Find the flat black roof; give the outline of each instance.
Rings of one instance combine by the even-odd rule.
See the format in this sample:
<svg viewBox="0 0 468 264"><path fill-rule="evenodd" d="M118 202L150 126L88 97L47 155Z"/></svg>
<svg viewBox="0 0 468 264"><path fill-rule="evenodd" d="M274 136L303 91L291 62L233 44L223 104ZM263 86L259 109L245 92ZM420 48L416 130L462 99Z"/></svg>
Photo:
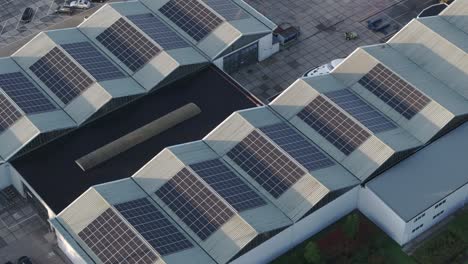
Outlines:
<svg viewBox="0 0 468 264"><path fill-rule="evenodd" d="M178 81L151 94L145 96L58 139L11 162L17 170L56 214L60 212L91 186L102 183L128 177L132 175L165 147L201 139L236 110L244 109L256 106L258 102L247 94L226 75L214 67L211 66L195 74ZM75 160L108 143L170 112L190 102L194 103L199 106L202 112L198 115L142 143L98 166L85 172L78 167Z"/></svg>

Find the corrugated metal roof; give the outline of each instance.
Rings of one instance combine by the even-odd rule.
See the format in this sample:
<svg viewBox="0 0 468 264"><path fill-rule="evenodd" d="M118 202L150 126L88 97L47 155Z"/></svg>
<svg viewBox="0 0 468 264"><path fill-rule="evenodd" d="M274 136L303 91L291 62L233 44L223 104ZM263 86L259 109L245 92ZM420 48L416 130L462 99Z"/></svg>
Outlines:
<svg viewBox="0 0 468 264"><path fill-rule="evenodd" d="M6 159L9 158L41 133L66 129L76 126L76 123L22 70L15 61L10 58L4 58L0 60L0 77L2 80L0 83L0 94L5 97L22 117L11 125L0 132L0 155ZM5 108L3 116L8 115Z"/></svg>
<svg viewBox="0 0 468 264"><path fill-rule="evenodd" d="M137 227L131 224L129 220L114 206L119 204L140 199L145 199L161 212L160 207L150 200L147 194L131 179L125 179L96 186L90 189L82 195L74 202L51 221L56 221L62 228L66 230L71 237L79 244L81 248L86 249L87 254L92 257L94 261L99 262L99 254L92 249L77 235L102 214L110 208L139 238L142 241L157 254L159 259L157 263L184 263L188 262L201 264L208 263L214 263L214 261L181 230L164 213L163 215L192 245L171 253L169 254L160 253L157 248L153 248L148 240L146 240L143 234L139 232Z"/></svg>
<svg viewBox="0 0 468 264"><path fill-rule="evenodd" d="M274 188L271 190L265 188L269 185L262 185L262 180L269 181L269 178L263 179L261 175L256 175L254 167L250 173L243 169L240 164L227 155L228 153L249 135L255 132L260 134L281 153L299 167L303 166L299 162L294 159L275 143L272 139L265 136L258 128L274 124L284 124L282 120L265 107L236 112L227 119L208 135L203 139L217 154L221 156L246 179L260 191L265 196L283 211L287 215L296 222L328 193L341 188L352 186L358 183L357 179L336 164L321 169L313 172L309 172L304 168L300 168L305 172L302 176L282 193L278 197ZM284 160L275 156L278 167L287 166ZM258 154L258 159L267 154ZM328 178L322 183L319 179ZM332 171L337 174L331 174Z"/></svg>
<svg viewBox="0 0 468 264"><path fill-rule="evenodd" d="M228 48L239 39L245 36L272 32L273 28L273 23L263 16L251 8L247 8L245 3L239 3L239 1L226 0L227 4L232 4L234 8L238 9L242 15L235 15L236 18L226 17L222 16L224 12L218 13L211 3L218 1L208 0L195 0L196 3L199 3L206 8L222 21L219 26L216 27L200 40L195 39L191 36L182 28L177 25L173 22L160 11L161 7L171 1L168 0L142 0L141 2L177 31L182 36L196 46L207 56L211 59L215 59L221 53ZM192 23L190 26L197 26ZM193 16L197 15L193 12Z"/></svg>
<svg viewBox="0 0 468 264"><path fill-rule="evenodd" d="M155 157L132 177L163 209L181 225L188 234L218 262L223 263L227 262L252 240L263 233L285 227L290 225L293 222L277 208L260 195L265 202L259 206L245 210L240 211L235 209L235 205L231 204L224 197L222 193L217 192L214 185L211 185L200 176L190 165L201 162L221 158L202 141L195 142L174 146L164 150ZM171 207L167 205L155 192L158 190L184 168L188 170L226 205L236 213L205 239L201 239ZM197 198L201 201L209 198L201 190Z"/></svg>
<svg viewBox="0 0 468 264"><path fill-rule="evenodd" d="M124 2L120 3L114 3L105 5L77 27L82 32L97 46L103 51L140 84L147 90L151 90L171 74L181 67L188 65L202 65L208 62L199 52L189 45L178 45L173 49L165 48L163 36L164 37L171 33L177 34L170 29L165 27L166 33L159 39L155 40L149 35L152 30L145 30L139 27L129 17L137 15L146 15L153 16L152 12L139 2ZM140 67L136 69L132 69L117 56L118 49L114 48L115 44L111 44L111 49L105 46L97 39L111 27L120 21L124 21L133 31L138 31L148 43L142 50L149 49L148 45L154 45L160 52L150 58ZM126 58L131 55L123 56Z"/></svg>
<svg viewBox="0 0 468 264"><path fill-rule="evenodd" d="M297 81L273 101L270 105L274 110L290 122L303 133L349 170L362 181L366 179L382 165L394 155L409 150L419 147L422 143L406 131L400 127L383 132L374 134L357 120L330 100L325 99L331 104L342 114L346 116L369 134L369 138L367 139L349 154L344 153L315 129L308 125L305 121L298 117L298 114L312 102L320 97L325 98L326 92L343 89L347 87L336 78L330 76L325 76L315 77ZM343 131L352 138L355 132L349 131Z"/></svg>

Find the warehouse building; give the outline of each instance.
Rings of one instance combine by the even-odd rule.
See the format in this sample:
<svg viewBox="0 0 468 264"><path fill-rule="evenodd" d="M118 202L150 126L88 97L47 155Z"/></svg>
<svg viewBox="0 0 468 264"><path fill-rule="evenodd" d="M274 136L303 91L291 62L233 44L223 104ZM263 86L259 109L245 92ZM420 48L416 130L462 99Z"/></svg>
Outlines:
<svg viewBox="0 0 468 264"><path fill-rule="evenodd" d="M468 124L465 124L431 144L368 183L360 192L358 204L359 210L375 223L391 237L401 245L405 244L464 205L468 200L468 178L467 174L468 166L466 160L468 153Z"/></svg>
<svg viewBox="0 0 468 264"><path fill-rule="evenodd" d="M218 51L228 53L236 51L244 46L255 45L257 49L247 48L255 59L247 59L252 63L266 58L273 53L272 31L277 26L242 1L212 1L208 3L194 0L191 4L203 11L211 14L211 19L220 22L204 34L212 34L200 46L187 36L181 28L173 24L156 9L153 2L132 1L128 2L106 4L83 22L77 28L54 30L40 33L10 57L2 59L2 66L0 71L5 73L2 78L2 107L9 110L1 120L0 142L5 141L5 145L0 151L0 157L6 160L18 157L66 133L122 106L148 93L164 87L175 81L202 70L214 62L222 69L222 61L224 57L216 53L209 57L206 52ZM211 23L202 19L202 14L195 14L191 21L192 30L204 28L204 24ZM186 11L177 0L173 0L167 5L175 5L171 11L182 14ZM219 42L216 32L224 32L227 28L229 33L224 43ZM19 95L12 95L17 83L21 83L21 94L24 99L18 99ZM246 63L246 58L237 56L237 68ZM240 54L247 54L244 49Z"/></svg>
<svg viewBox="0 0 468 264"><path fill-rule="evenodd" d="M298 80L270 104L273 109L309 137L361 180L364 181L377 172L383 167L387 167L415 151L422 143L357 95L350 89L331 75Z"/></svg>
<svg viewBox="0 0 468 264"><path fill-rule="evenodd" d="M261 61L269 57L279 49L278 44L273 45L273 36L272 32L277 26L242 0L229 1L209 0L142 0L141 2L147 6L156 14L175 29L210 59L215 65L229 73L236 71L242 66Z"/></svg>
<svg viewBox="0 0 468 264"><path fill-rule="evenodd" d="M282 120L267 107L257 107L259 108L245 110L234 113L203 139L216 153L222 157L246 179L267 197L291 219L296 222L315 211L320 206L344 193L359 184L358 180L351 174L325 154L322 150L288 124Z"/></svg>
<svg viewBox="0 0 468 264"><path fill-rule="evenodd" d="M81 121L81 126L58 139L0 165L0 186L12 185L35 204L45 219L49 218L61 248L74 263L266 263L355 209L359 209L399 243L403 245L466 203L468 177L463 159L467 155L468 101L458 79L451 85L443 73L454 74L442 66L438 72L429 72L424 62L405 54L398 45L399 33L389 43L359 48L328 75L297 80L268 106L263 106L212 64L191 74L184 70L173 79L171 73L209 63L217 64L231 45L254 33L241 30L244 23L254 18L262 24L267 23L241 1L179 0L157 0L106 5L96 15L105 14L103 27L91 28L92 16L77 28L77 38L66 39L67 30L43 33L36 40L49 49L58 49L69 62L84 73L101 92L113 93L87 69L86 63L75 58L66 45L87 41L107 60L140 87L145 95L92 122ZM107 47L101 35L116 37L118 30L129 30L157 48L159 53L145 61L136 60L142 69L124 60L120 53ZM467 0L458 0L440 16L442 20L431 20L431 28L452 27L444 38L458 47L466 37L467 13ZM15 55L12 60L38 90L69 115L48 86L30 69L30 64L42 58ZM191 47L167 49L146 25L147 20L170 27L171 41L185 40ZM187 27L187 7L203 12L218 25L211 28ZM183 67L176 54L188 54L195 51L205 59L190 61ZM160 58L178 63L162 77L157 69ZM461 69L450 78L467 78L468 65L460 63L455 67ZM220 26L245 33L235 35L218 35ZM149 77L153 87L141 79L145 70L155 74ZM421 24L412 21L402 32L410 31ZM213 55L205 50L211 38ZM13 97L5 93L10 104L17 107ZM171 13L183 18L175 21ZM143 134L144 142L135 138Z"/></svg>
<svg viewBox="0 0 468 264"><path fill-rule="evenodd" d="M122 3L114 3L104 6L78 26L79 30L110 57L117 62L122 69L148 91L159 88L172 81L194 72L208 64L208 60L172 29L164 23L140 2L124 2Z"/></svg>
<svg viewBox="0 0 468 264"><path fill-rule="evenodd" d="M42 141L58 133L62 133L76 126L76 122L62 109L43 91L34 82L18 65L15 61L10 58L4 58L0 60L0 97L2 112L2 116L7 116L0 121L0 156L4 159L9 159L16 154L23 148L28 145L34 145L33 141Z"/></svg>

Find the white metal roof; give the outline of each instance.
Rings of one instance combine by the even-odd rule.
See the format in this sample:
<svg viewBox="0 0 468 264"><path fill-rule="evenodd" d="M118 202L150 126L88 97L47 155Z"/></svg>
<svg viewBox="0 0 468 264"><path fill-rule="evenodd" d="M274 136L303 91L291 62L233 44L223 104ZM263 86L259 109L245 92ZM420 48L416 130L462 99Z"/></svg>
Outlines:
<svg viewBox="0 0 468 264"><path fill-rule="evenodd" d="M210 4L213 2L221 2L210 0L194 0L198 3L205 7L212 12L218 17L222 19L222 23L218 26L205 37L198 41L192 37L163 14L159 9L171 0L142 0L141 2L169 24L188 40L198 48L211 59L215 59L220 54L241 38L256 35L261 36L272 32L274 24L265 17L261 15L252 8L248 8L246 4L241 1L224 0L225 4L233 4L232 8L238 9L237 13L234 17L223 15L221 11L215 8L216 4Z"/></svg>
<svg viewBox="0 0 468 264"><path fill-rule="evenodd" d="M295 221L299 220L305 214L326 195L335 190L352 186L358 183L357 179L352 176L337 164L312 172L310 172L303 168L305 174L301 177L282 194L276 197L261 185L259 181L255 180L255 175L250 174L243 169L235 161L228 157L227 153L242 141L247 136L255 131L261 135L264 134L256 127L261 127L268 125L282 123L282 121L265 107L262 107L249 110L240 111L233 114L203 139L217 154L221 156L246 179L260 191L263 195L267 197L287 215ZM274 145L280 152L291 160L297 166L302 167L299 163L291 157L283 150L276 145L272 140L267 138L268 142ZM281 159L278 159L277 166L282 167L287 165L282 163Z"/></svg>
<svg viewBox="0 0 468 264"><path fill-rule="evenodd" d="M468 155L468 123L459 127L448 134L429 145L376 178L370 181L366 186L388 205L397 214L407 222L436 203L445 197L468 183L468 164L465 159Z"/></svg>
<svg viewBox="0 0 468 264"><path fill-rule="evenodd" d="M66 57L71 60L84 72L86 77L92 79L93 83L84 91L79 94L66 104L37 76L31 71L30 67L51 51L56 48L63 52L61 48L49 37L47 33L43 32L39 34L24 46L12 55L12 57L16 62L45 92L79 124L83 123L85 121L113 98L110 93L77 63L73 59L73 58L65 53Z"/></svg>
<svg viewBox="0 0 468 264"><path fill-rule="evenodd" d="M377 45L369 46L358 49L354 52L332 72L333 76L340 80L363 98L370 103L419 140L424 143L429 141L455 118L465 116L468 112L468 105L466 101L462 96L445 85L440 81L386 43ZM409 119L406 118L361 85L358 81L372 69L377 63L385 67L404 81L415 88L431 100L428 104L421 109L416 115Z"/></svg>
<svg viewBox="0 0 468 264"><path fill-rule="evenodd" d="M301 111L314 100L320 96L326 98L322 93L345 89L347 86L331 75L317 77L298 80L279 96L270 104L272 108L323 149L331 156L360 179L364 180L368 177L393 156L401 152L408 151L423 144L400 127L395 126L395 128L390 130L375 134L373 133L348 113L328 99L325 100L331 103L342 113L352 120L371 135L371 136L353 151L347 155L341 151L323 136L303 121L297 114ZM346 133L354 133L350 131Z"/></svg>
<svg viewBox="0 0 468 264"><path fill-rule="evenodd" d="M440 15L440 16L468 34L468 21L467 17L468 13L468 1L466 0L456 0L447 7Z"/></svg>
<svg viewBox="0 0 468 264"><path fill-rule="evenodd" d="M137 230L129 221L115 206L119 204L140 199L145 199L162 213L162 211L132 179L127 178L117 181L103 184L95 186L87 191L59 214L54 220L59 222L60 224L86 252L90 256L98 263L100 263L97 254L82 240L78 234L104 212L109 209L113 210L119 217L152 251L156 253L159 259L156 263L184 263L188 262L200 264L215 262L191 239L165 214L164 215L193 246L170 254L160 254L157 249L152 247L149 241L145 239L144 235Z"/></svg>
<svg viewBox="0 0 468 264"><path fill-rule="evenodd" d="M184 66L192 66L192 72L208 62L199 52L189 45L174 49L166 49L157 41L153 39L146 33L131 21L128 16L146 14L153 15L149 9L137 1L132 2L126 2L106 4L77 27L82 32L96 45L118 64L122 68L147 90L151 90L158 84L177 70ZM132 28L144 36L145 39L157 47L160 51L140 68L135 71L128 67L108 49L103 45L96 38L119 19L123 19L125 22L130 24ZM171 28L166 29L173 33Z"/></svg>
<svg viewBox="0 0 468 264"><path fill-rule="evenodd" d="M107 57L106 58L103 52L102 55L112 63L118 70L122 71L123 77L119 78L104 80L100 80L93 75L93 72L88 71L85 66L81 65L78 60L72 56L70 56L75 62L83 67L83 70L87 72L91 76L114 98L136 95L145 93L146 91L143 87L139 85L136 81L129 76L124 73L120 68ZM47 36L58 46L62 47L67 54L70 55L64 47L68 44L89 43L93 47L97 49L89 40L88 38L77 29L73 27L73 29L46 31Z"/></svg>
<svg viewBox="0 0 468 264"><path fill-rule="evenodd" d="M458 92L468 100L468 88L465 86L468 81L468 34L453 25L441 17L437 16L417 19L412 21L397 34L388 42L391 47L407 57L423 69L441 81L447 86Z"/></svg>
<svg viewBox="0 0 468 264"><path fill-rule="evenodd" d="M191 169L189 170L226 205L236 213L233 216L206 239L202 240L181 218L176 215L174 211L159 198L155 193L159 189L176 174L191 164L208 160L219 159L220 157L214 152L203 142L198 141L168 148L164 150L155 157L134 175L133 178L171 217L175 219L196 242L218 262L223 263L227 262L252 240L263 233L285 227L292 224L291 220L272 204L267 202L265 205L239 212L208 184L197 174ZM200 193L198 199L203 200L207 198Z"/></svg>
<svg viewBox="0 0 468 264"><path fill-rule="evenodd" d="M6 74L18 74L28 80L32 85L35 92L43 98L50 106L47 110L34 110L30 113L29 108L37 108L39 101L28 92L26 87L16 86L7 90L2 89L2 83L0 83L0 94L4 96L9 102L22 116L10 126L0 133L0 156L5 159L9 158L40 134L48 132L61 130L77 126L76 123L18 66L15 61L10 58L2 58L0 61L0 76L6 76ZM24 105L27 109L23 109L19 106ZM6 111L3 115L7 115Z"/></svg>

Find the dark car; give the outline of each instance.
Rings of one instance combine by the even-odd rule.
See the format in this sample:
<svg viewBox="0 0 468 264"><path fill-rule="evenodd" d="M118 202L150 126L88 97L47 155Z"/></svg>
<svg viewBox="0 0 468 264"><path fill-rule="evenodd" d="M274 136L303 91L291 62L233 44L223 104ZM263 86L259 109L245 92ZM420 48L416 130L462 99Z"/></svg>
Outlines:
<svg viewBox="0 0 468 264"><path fill-rule="evenodd" d="M33 264L33 263L30 258L26 256L23 256L19 258L17 262L17 264Z"/></svg>
<svg viewBox="0 0 468 264"><path fill-rule="evenodd" d="M34 9L30 7L27 7L24 11L21 17L21 22L23 23L27 23L31 22L32 19L34 15Z"/></svg>

